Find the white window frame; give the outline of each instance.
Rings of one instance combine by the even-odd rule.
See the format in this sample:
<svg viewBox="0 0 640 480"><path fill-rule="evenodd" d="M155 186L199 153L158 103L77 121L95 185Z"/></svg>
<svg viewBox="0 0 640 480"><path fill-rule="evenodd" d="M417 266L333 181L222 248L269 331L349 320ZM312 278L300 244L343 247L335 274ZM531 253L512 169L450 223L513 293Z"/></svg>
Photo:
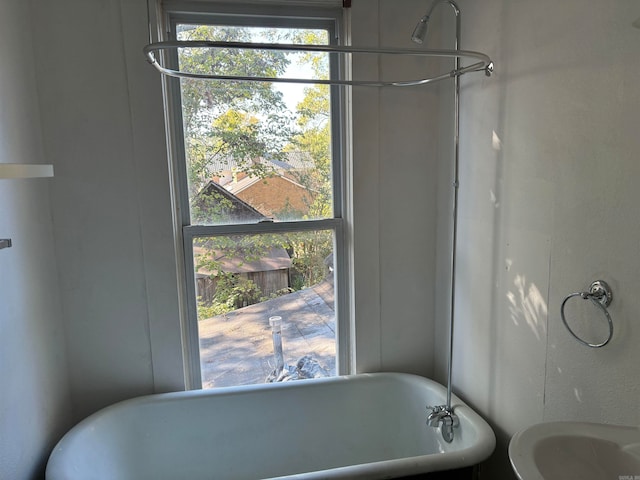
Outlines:
<svg viewBox="0 0 640 480"><path fill-rule="evenodd" d="M333 181L333 218L290 222L264 222L253 224L221 225L191 225L186 174L186 156L184 147L180 85L178 79L166 77L164 81L168 140L171 159L172 197L179 278L183 356L186 389L202 389L194 267L193 240L198 237L243 234L277 233L295 231L334 230L335 304L337 335L336 374L342 375L355 373L351 290L352 264L350 216L351 204L350 151L347 147L350 114L348 97L350 93L347 87L331 86L332 163ZM238 3L165 1L162 8L164 24L165 40L174 40L175 25L179 23L227 24L263 27L316 28L329 30L330 44L338 44L342 36L342 13L340 9L272 4ZM348 68L337 55L332 55L330 70L334 78L344 78ZM173 68L177 68L177 56L164 58Z"/></svg>

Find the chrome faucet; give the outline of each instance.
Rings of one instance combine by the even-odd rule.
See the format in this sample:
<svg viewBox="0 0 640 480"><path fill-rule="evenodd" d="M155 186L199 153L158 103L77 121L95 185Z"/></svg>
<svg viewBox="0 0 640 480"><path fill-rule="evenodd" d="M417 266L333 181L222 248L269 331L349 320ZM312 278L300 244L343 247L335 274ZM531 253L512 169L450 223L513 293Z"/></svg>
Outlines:
<svg viewBox="0 0 640 480"><path fill-rule="evenodd" d="M428 405L427 409L432 411L427 418L426 424L431 427L435 427L436 428L441 427L441 432L445 441L448 443L452 442L454 438L454 428L459 426L459 421L458 416L454 413L452 409L444 405L432 407Z"/></svg>
<svg viewBox="0 0 640 480"><path fill-rule="evenodd" d="M444 406L437 406L433 407L429 406L426 408L432 411L427 418L427 425L431 427L438 427L441 421L442 421L442 417L446 414Z"/></svg>

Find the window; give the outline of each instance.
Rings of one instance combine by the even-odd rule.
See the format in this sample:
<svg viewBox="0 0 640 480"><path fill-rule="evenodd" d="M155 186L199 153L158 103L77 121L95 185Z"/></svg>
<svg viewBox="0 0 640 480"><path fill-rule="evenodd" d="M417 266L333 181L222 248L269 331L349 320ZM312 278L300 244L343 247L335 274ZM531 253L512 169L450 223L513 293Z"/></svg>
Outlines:
<svg viewBox="0 0 640 480"><path fill-rule="evenodd" d="M343 150L344 100L338 86L229 80L171 79L169 101L173 130L176 208L181 225L188 318L185 327L191 386L208 388L329 376L349 372L348 323L346 312L346 253L344 235ZM246 12L202 13L168 12L171 39L264 43L329 44L336 41L338 20L308 10L294 16L270 15L261 6L260 15L250 16ZM180 48L171 61L182 71L203 71L250 77L332 78L340 75L339 60L326 53L225 48L208 49Z"/></svg>

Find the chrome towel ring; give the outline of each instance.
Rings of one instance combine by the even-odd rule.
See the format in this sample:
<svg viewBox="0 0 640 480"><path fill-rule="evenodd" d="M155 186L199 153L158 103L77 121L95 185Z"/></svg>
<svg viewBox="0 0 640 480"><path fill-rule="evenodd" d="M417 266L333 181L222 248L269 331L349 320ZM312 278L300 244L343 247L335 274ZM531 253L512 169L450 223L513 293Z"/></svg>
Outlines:
<svg viewBox="0 0 640 480"><path fill-rule="evenodd" d="M599 348L605 346L611 339L613 335L613 323L610 315L607 309L613 299L612 292L608 284L602 280L595 280L590 286L588 292L577 292L567 295L561 305L561 318L565 326L574 338L584 345L593 348ZM602 310L608 323L609 329L609 334L607 339L601 343L589 343L577 336L567 323L565 316L565 306L568 300L574 297L579 297L586 300L590 300L595 306Z"/></svg>

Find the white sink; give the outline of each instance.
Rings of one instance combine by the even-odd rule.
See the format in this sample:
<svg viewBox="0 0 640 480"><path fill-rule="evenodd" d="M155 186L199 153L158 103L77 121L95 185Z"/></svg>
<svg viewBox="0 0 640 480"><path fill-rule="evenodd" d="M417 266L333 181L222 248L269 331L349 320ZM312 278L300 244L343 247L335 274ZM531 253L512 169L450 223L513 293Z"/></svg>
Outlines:
<svg viewBox="0 0 640 480"><path fill-rule="evenodd" d="M513 469L520 480L640 480L640 428L581 422L550 422L533 425L515 434L510 441L509 455Z"/></svg>

